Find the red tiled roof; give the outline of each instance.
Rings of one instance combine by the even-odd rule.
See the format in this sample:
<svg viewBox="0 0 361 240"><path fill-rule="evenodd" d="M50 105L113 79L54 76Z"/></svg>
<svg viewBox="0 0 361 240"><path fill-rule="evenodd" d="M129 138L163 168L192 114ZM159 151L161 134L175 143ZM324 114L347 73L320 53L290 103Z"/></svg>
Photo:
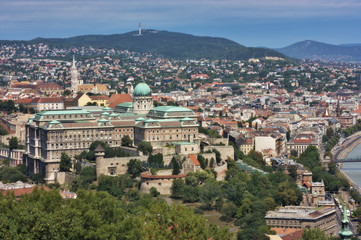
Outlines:
<svg viewBox="0 0 361 240"><path fill-rule="evenodd" d="M46 191L50 191L50 189L48 187L44 186L39 186L41 187L35 186L34 187L26 188L13 189L1 190L2 194L5 196L10 193L14 192L15 196L18 197L25 194L31 194L34 190L35 188L44 189Z"/></svg>
<svg viewBox="0 0 361 240"><path fill-rule="evenodd" d="M189 157L192 161L195 166L200 166L200 165L199 161L198 161L196 156L194 154L190 154Z"/></svg>
<svg viewBox="0 0 361 240"><path fill-rule="evenodd" d="M185 178L186 176L186 174L170 175L151 175L147 173L142 173L141 176L141 178L154 179L170 179Z"/></svg>
<svg viewBox="0 0 361 240"><path fill-rule="evenodd" d="M292 140L293 143L308 144L312 143L314 140L313 138L301 139L297 138Z"/></svg>
<svg viewBox="0 0 361 240"><path fill-rule="evenodd" d="M38 89L43 90L53 90L64 89L61 86L56 83L39 83L37 86Z"/></svg>
<svg viewBox="0 0 361 240"><path fill-rule="evenodd" d="M296 240L301 239L303 234L303 230L302 229L297 231L296 231L292 233L290 233L281 237L282 239L283 240Z"/></svg>
<svg viewBox="0 0 361 240"><path fill-rule="evenodd" d="M90 96L88 97L92 100L109 100L109 97L105 95L92 95L94 96Z"/></svg>
<svg viewBox="0 0 361 240"><path fill-rule="evenodd" d="M128 94L112 94L109 99L108 101L109 105L110 108L115 109L115 107L119 104L120 104L124 102L132 102L132 99L130 95Z"/></svg>
<svg viewBox="0 0 361 240"><path fill-rule="evenodd" d="M59 103L63 102L63 98L62 97L60 98L51 98L47 97L49 98L35 98L30 102L33 103Z"/></svg>
<svg viewBox="0 0 361 240"><path fill-rule="evenodd" d="M298 231L300 230L297 228L279 228L273 227L269 230L274 231L275 231L277 235L283 234L287 235Z"/></svg>
<svg viewBox="0 0 361 240"><path fill-rule="evenodd" d="M23 99L19 99L14 102L17 104L29 104L32 100L32 98L25 98Z"/></svg>

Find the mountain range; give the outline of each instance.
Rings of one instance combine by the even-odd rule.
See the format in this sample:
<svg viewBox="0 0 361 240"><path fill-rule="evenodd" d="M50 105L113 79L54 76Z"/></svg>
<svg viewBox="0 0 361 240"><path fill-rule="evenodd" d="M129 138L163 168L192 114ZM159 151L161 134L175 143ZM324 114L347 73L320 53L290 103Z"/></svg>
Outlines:
<svg viewBox="0 0 361 240"><path fill-rule="evenodd" d="M273 49L293 58L306 59L319 60L341 62L361 62L361 43L335 45L314 41L309 40L305 40L288 46L286 47Z"/></svg>
<svg viewBox="0 0 361 240"><path fill-rule="evenodd" d="M243 60L251 58L259 58L267 56L280 57L287 57L274 50L266 48L260 48L246 47L228 39L216 37L204 37L181 33L164 31L150 30L143 30L141 35L139 36L137 31L130 32L122 34L104 35L86 35L67 38L38 38L28 41L32 43L45 43L50 46L63 47L73 47L90 46L100 48L111 48L128 50L143 53L152 53L161 55L165 57L180 59L199 59L203 58L214 59ZM0 41L1 44L9 41Z"/></svg>

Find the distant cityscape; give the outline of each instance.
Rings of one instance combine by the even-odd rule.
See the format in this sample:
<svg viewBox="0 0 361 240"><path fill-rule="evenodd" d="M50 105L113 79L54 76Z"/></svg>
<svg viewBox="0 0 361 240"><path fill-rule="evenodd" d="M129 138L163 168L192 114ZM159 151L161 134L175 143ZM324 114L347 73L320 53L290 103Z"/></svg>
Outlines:
<svg viewBox="0 0 361 240"><path fill-rule="evenodd" d="M54 202L62 201L51 195L54 188L64 200L64 209L49 210L49 216L56 218L57 210L72 209L71 202L75 199L81 203L76 209L81 212L81 204L99 201L101 192L108 192L103 197L109 201L119 201L113 206L125 215L120 219L115 215L99 217L99 229L106 231L113 221L120 221L104 238L122 239L119 230L129 216L137 223L123 231L130 239L243 239L339 239L358 239L359 232L361 190L342 170L342 162L347 161L347 154L361 142L361 65L357 63L298 59L276 56L253 57L245 60L207 59L175 59L152 53L142 53L114 48L80 47L57 47L42 43L14 42L0 43L0 91L1 105L0 138L1 148L0 189L3 195L13 195L20 207L26 194L40 194L39 199L54 198ZM36 231L14 231L0 230L0 235L9 240L13 236L36 238ZM79 238L86 238L94 227L83 222L78 225L87 230L79 233L74 224L70 228ZM183 212L170 223L161 214L168 217L175 212L173 203L184 206ZM200 222L198 227L187 227L183 222L193 218ZM64 228L57 228L43 234L51 239ZM164 206L169 215L150 206ZM160 236L150 228L160 225ZM138 236L129 229L138 229L142 236ZM35 206L37 201L29 197L27 201ZM198 228L200 238L191 231ZM33 193L37 186L42 189L39 193ZM142 36L141 23L137 37ZM103 238L97 231L94 238Z"/></svg>

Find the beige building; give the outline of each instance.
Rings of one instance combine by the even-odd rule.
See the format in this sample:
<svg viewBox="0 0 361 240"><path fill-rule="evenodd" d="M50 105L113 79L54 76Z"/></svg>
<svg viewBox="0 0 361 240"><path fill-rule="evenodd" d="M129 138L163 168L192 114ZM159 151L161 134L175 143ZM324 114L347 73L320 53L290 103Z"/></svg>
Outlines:
<svg viewBox="0 0 361 240"><path fill-rule="evenodd" d="M239 143L239 147L242 152L247 155L250 151L254 150L254 140L251 138L248 138L244 139Z"/></svg>
<svg viewBox="0 0 361 240"><path fill-rule="evenodd" d="M94 96L89 96L89 99L90 97L92 103L96 102L97 106L104 106L106 107L110 105L108 103L109 97L105 95L96 95Z"/></svg>
<svg viewBox="0 0 361 240"><path fill-rule="evenodd" d="M329 236L336 236L336 210L332 208L318 208L295 206L285 206L287 207L280 208L273 211L268 211L265 217L266 223L269 226L273 228L280 229L311 229L318 228Z"/></svg>
<svg viewBox="0 0 361 240"><path fill-rule="evenodd" d="M291 139L287 144L287 150L288 154L291 154L292 149L293 150L297 151L298 155L298 156L304 152L309 145L314 146L318 148L320 148L320 144L317 138L312 134L298 134L295 138Z"/></svg>
<svg viewBox="0 0 361 240"><path fill-rule="evenodd" d="M40 112L44 110L57 110L64 109L64 102L62 97L58 98L52 97L43 97L39 98L34 98L30 103L30 107L32 107L35 111Z"/></svg>
<svg viewBox="0 0 361 240"><path fill-rule="evenodd" d="M144 118L132 111L124 113L117 113L108 107L101 108L97 107L84 108L84 109L77 108L64 110L52 111L44 111L37 114L26 123L26 129L24 163L27 165L29 174L36 173L43 174L48 183L54 182L56 178L56 172L59 171L59 165L62 152L66 153L71 157L80 154L83 150L87 151L90 145L95 141L102 141L107 143L112 147L120 147L122 137L129 136L135 145L142 141L150 142L155 147L161 146L162 147L168 144L176 145L181 142L187 142L191 143L198 142L198 125L195 118L184 117L184 108L180 107L166 107L159 109L155 108L151 109L153 113L161 112L158 119ZM141 83L141 88L136 87L134 93L136 101L139 95L144 101L143 97L151 98L150 90L148 86L144 88L144 83ZM188 154L196 152L198 149L192 143L188 146L180 146L178 150ZM188 109L186 114L195 115L193 111ZM116 167L114 173L118 173L121 170ZM153 105L152 104L141 109L142 111ZM171 115L174 118L161 118ZM86 94L81 96L86 100Z"/></svg>

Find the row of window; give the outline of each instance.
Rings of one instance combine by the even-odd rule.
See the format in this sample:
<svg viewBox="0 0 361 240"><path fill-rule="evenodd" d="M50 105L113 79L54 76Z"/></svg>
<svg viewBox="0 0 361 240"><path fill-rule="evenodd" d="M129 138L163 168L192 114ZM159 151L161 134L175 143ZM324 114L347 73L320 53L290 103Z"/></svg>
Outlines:
<svg viewBox="0 0 361 240"><path fill-rule="evenodd" d="M161 140L162 137L162 140L178 140L179 139L179 135L177 134L177 135L173 136L175 135L162 135L163 136L158 135L154 135L152 136L148 135L148 141L150 141ZM184 136L182 140L183 140L187 139L187 135L182 135ZM193 137L196 138L196 134L193 134ZM167 139L167 137L165 136L169 136L169 139ZM188 135L189 138L192 135Z"/></svg>
<svg viewBox="0 0 361 240"><path fill-rule="evenodd" d="M85 117L86 118L90 117L90 115L88 114L81 114L77 115L79 114L71 115L72 114L68 115L55 115L48 116L47 115L46 119L55 119L55 116L56 116L56 119L71 119L78 118L78 116L81 118Z"/></svg>
<svg viewBox="0 0 361 240"><path fill-rule="evenodd" d="M159 130L148 130L149 135L151 133L158 133L161 131ZM186 132L188 130L188 132L191 132L191 129L190 128L188 129L183 129L183 132ZM168 131L163 129L162 132L165 133ZM172 129L169 129L169 133L172 133ZM179 129L177 129L174 131L178 133L179 131ZM193 131L194 132L197 130L194 128Z"/></svg>

